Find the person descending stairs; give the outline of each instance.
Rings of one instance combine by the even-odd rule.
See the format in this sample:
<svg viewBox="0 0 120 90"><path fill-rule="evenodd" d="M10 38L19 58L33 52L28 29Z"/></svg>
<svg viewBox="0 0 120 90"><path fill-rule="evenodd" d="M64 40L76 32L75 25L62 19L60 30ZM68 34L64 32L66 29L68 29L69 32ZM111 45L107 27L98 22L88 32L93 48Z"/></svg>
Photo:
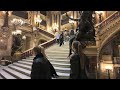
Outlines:
<svg viewBox="0 0 120 90"><path fill-rule="evenodd" d="M45 52L47 56L48 59L55 69L57 73L60 76L57 78L52 78L55 79L69 79L70 69L70 64L68 56L69 52L69 44L68 42L64 42L66 43L62 46L60 48L58 44L54 44L54 45L46 49ZM21 61L14 62L14 63L7 66L0 66L0 79L30 79L31 68L34 56L29 56L31 57L27 57L26 59L19 60Z"/></svg>

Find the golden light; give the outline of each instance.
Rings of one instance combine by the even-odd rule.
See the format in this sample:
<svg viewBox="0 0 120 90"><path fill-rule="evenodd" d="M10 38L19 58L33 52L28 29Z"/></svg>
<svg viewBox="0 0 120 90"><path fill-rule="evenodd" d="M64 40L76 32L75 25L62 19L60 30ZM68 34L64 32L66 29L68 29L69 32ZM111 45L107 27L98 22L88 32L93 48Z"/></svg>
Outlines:
<svg viewBox="0 0 120 90"><path fill-rule="evenodd" d="M98 15L99 13L99 15L104 13L104 11L95 11Z"/></svg>
<svg viewBox="0 0 120 90"><path fill-rule="evenodd" d="M40 15L38 15L34 17L35 24L36 23L41 23L42 22L42 18L41 20Z"/></svg>
<svg viewBox="0 0 120 90"><path fill-rule="evenodd" d="M8 15L11 16L12 15L12 11L8 11ZM7 13L5 12L7 11L2 11L3 14Z"/></svg>
<svg viewBox="0 0 120 90"><path fill-rule="evenodd" d="M53 29L58 29L58 26L55 22L53 25Z"/></svg>
<svg viewBox="0 0 120 90"><path fill-rule="evenodd" d="M20 30L15 30L17 31L13 31L12 34L13 35L22 34L22 31Z"/></svg>
<svg viewBox="0 0 120 90"><path fill-rule="evenodd" d="M113 64L105 63L101 63L101 69L104 73L104 71L109 70L113 71Z"/></svg>
<svg viewBox="0 0 120 90"><path fill-rule="evenodd" d="M21 38L24 40L26 40L26 36L25 35Z"/></svg>
<svg viewBox="0 0 120 90"><path fill-rule="evenodd" d="M69 18L69 23L74 23L74 21L70 19ZM73 18L73 16L69 17L72 18Z"/></svg>
<svg viewBox="0 0 120 90"><path fill-rule="evenodd" d="M3 39L0 40L2 43L3 41Z"/></svg>

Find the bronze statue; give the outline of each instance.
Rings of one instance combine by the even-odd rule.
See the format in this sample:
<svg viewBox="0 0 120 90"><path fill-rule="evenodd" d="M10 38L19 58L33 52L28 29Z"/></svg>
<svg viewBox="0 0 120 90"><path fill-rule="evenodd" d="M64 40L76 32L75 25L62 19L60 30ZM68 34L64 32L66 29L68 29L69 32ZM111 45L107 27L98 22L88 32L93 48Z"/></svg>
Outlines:
<svg viewBox="0 0 120 90"><path fill-rule="evenodd" d="M93 11L79 11L80 17L76 19L74 19L68 16L67 12L66 15L69 19L79 22L79 25L77 27L78 31L77 29L78 32L75 37L71 38L69 42L69 45L70 49L69 56L71 54L71 50L72 42L75 40L80 41L83 47L83 50L85 48L88 43L88 41L95 41L95 32L94 25L92 21L93 21L92 18L92 14L95 12Z"/></svg>

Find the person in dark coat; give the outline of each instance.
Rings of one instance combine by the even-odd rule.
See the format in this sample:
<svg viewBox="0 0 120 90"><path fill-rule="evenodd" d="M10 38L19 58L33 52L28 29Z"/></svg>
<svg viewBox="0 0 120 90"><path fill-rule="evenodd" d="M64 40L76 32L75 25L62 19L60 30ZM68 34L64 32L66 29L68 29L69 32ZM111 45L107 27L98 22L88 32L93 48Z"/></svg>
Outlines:
<svg viewBox="0 0 120 90"><path fill-rule="evenodd" d="M46 59L47 60L48 60L48 64L50 68L50 72L51 78L58 78L59 76L56 72L53 66L50 62L47 58L47 56L46 56L44 47L40 46L40 47L42 51L42 53Z"/></svg>
<svg viewBox="0 0 120 90"><path fill-rule="evenodd" d="M60 35L60 40L59 38L60 42L60 47L63 43L64 45L64 38L63 31Z"/></svg>
<svg viewBox="0 0 120 90"><path fill-rule="evenodd" d="M46 59L42 53L41 50L42 49L38 47L34 47L33 51L35 55L34 59L33 60L32 68L31 73L31 79L51 79L50 66L49 68L48 60L46 60Z"/></svg>
<svg viewBox="0 0 120 90"><path fill-rule="evenodd" d="M73 53L74 54L70 55L70 79L84 79L85 77L83 76L87 75L85 73L85 67L84 69L85 65L84 58L84 54L82 52L82 47L80 42L78 41L73 41L72 46Z"/></svg>

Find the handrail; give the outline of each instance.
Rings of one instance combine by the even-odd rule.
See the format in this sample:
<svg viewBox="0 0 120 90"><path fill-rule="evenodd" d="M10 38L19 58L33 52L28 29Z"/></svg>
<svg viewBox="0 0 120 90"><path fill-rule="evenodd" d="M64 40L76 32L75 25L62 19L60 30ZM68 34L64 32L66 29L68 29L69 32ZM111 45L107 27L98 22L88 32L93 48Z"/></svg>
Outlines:
<svg viewBox="0 0 120 90"><path fill-rule="evenodd" d="M104 20L100 23L95 26L97 28L101 28L101 27L103 23L107 24L109 24L105 22L108 22L111 17L119 11L117 11L115 12L109 16Z"/></svg>
<svg viewBox="0 0 120 90"><path fill-rule="evenodd" d="M38 28L37 28L40 32L52 38L54 38L50 40L39 45L37 46L41 46L45 48L46 48L52 45L56 42L56 39L53 34L47 32ZM22 58L25 58L32 55L33 53L33 48L31 48L27 50L22 53Z"/></svg>
<svg viewBox="0 0 120 90"><path fill-rule="evenodd" d="M50 38L54 38L54 35L46 31L39 28L37 28L39 31L47 36L52 37Z"/></svg>

